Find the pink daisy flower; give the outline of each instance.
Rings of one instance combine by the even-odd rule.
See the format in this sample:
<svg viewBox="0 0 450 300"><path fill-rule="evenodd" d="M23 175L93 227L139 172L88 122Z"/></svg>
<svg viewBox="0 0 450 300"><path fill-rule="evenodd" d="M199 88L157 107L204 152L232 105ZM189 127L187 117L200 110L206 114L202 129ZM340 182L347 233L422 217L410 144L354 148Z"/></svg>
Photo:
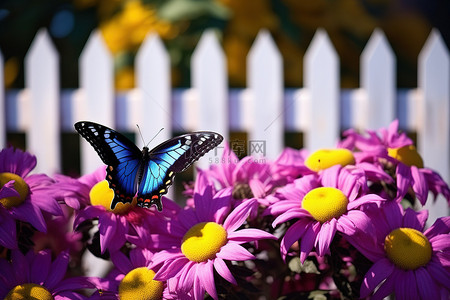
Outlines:
<svg viewBox="0 0 450 300"><path fill-rule="evenodd" d="M9 300L16 299L87 299L80 293L75 290L88 289L96 289L98 280L94 278L81 277L65 278L69 262L69 256L67 252L62 252L52 263L51 253L49 250L36 253L30 251L24 256L19 250L13 250L11 254L11 262L0 257L0 298Z"/></svg>
<svg viewBox="0 0 450 300"><path fill-rule="evenodd" d="M376 212L372 219L376 225L374 234L359 237L354 244L362 253L374 263L365 276L361 289L361 298L369 297L372 293L371 299L383 299L394 292L396 299L449 299L450 295L449 285L450 281L450 217L439 218L429 229L424 231L427 215L426 211L418 213L409 208L404 212L400 205L396 203L389 203Z"/></svg>
<svg viewBox="0 0 450 300"><path fill-rule="evenodd" d="M152 260L153 254L149 249L135 248L130 251L128 256L119 251L111 253L111 260L115 267L107 277L111 279L108 287L90 298L91 300L98 299L145 299L149 300L170 299L175 299L168 291L166 283L164 282L153 280L155 273L149 266Z"/></svg>
<svg viewBox="0 0 450 300"><path fill-rule="evenodd" d="M114 193L105 179L106 173L105 167L101 167L91 174L85 175L78 179L73 179L68 177L62 176L57 177L59 181L60 194L66 199L66 203L76 209L75 214L74 228L80 229L80 225L86 221L98 220L98 226L100 250L102 254L107 250L114 251L122 247L128 238L133 239L133 236L137 236L137 239L149 234L149 229L156 232L159 228L164 231L166 227L166 216L170 216L180 209L177 205L168 199L163 197L162 201L165 206L163 213L156 212L154 209L144 209L136 206L136 199L131 203L118 203L114 209L110 208Z"/></svg>
<svg viewBox="0 0 450 300"><path fill-rule="evenodd" d="M243 225L256 203L255 199L245 201L231 211L231 190L221 190L217 194L213 194L211 186L207 186L202 194L194 194L195 207L184 210L170 223L172 243L168 242L168 249L157 253L153 256L151 268L160 267L155 276L155 280L168 281L169 291L187 296L191 295L195 299L203 299L205 291L214 299L218 299L214 278L214 270L222 277L231 283L236 285L236 281L224 261L242 261L254 259L254 255L244 248L241 244L262 239L276 239L273 235L258 229L249 228L245 229L238 229Z"/></svg>
<svg viewBox="0 0 450 300"><path fill-rule="evenodd" d="M343 168L338 165L322 171L319 175L307 175L278 190L276 195L280 200L269 207L267 213L277 216L271 225L274 227L287 221L294 220L286 231L282 240L280 250L284 259L294 243L300 240L300 258L303 263L314 247L319 257L329 253L329 247L336 233L340 232L344 235L354 235L358 230L371 231L370 220L364 211L358 210L361 206L372 203L377 204L386 200L375 194L363 194L365 181L363 170Z"/></svg>
<svg viewBox="0 0 450 300"><path fill-rule="evenodd" d="M367 131L367 136L360 135L355 130L348 130L344 135L347 137L341 142L340 146L353 150L355 154L355 159L359 162L369 162L377 164L382 163L388 172L395 173L397 189L397 194L393 196L399 201L407 194L410 187L414 191L415 195L422 205L424 205L430 191L436 196L441 193L447 200L450 204L450 190L448 186L439 174L425 167L422 159L413 144L412 140L407 137L405 133L399 133L398 128L398 120L394 120L390 125L388 129L383 128L377 131Z"/></svg>
<svg viewBox="0 0 450 300"><path fill-rule="evenodd" d="M278 172L283 165L278 165L265 161L256 160L251 156L247 156L240 160L230 148L226 142L223 154L219 164L213 165L209 169L204 170L210 183L217 183L219 189L228 188L232 188L232 198L238 200L256 198L261 204L266 205L270 202L270 197L266 199L274 190L277 187L286 184L288 178L294 177ZM281 163L286 162L286 158L284 154L279 160Z"/></svg>
<svg viewBox="0 0 450 300"><path fill-rule="evenodd" d="M16 221L26 222L32 225L37 231L46 232L47 228L44 218L43 213L46 212L52 215L63 215L62 210L56 199L56 190L54 187L54 180L43 174L28 174L36 167L36 157L26 152L11 147L2 150L0 153L0 245L10 249L14 249L18 247L17 242Z"/></svg>

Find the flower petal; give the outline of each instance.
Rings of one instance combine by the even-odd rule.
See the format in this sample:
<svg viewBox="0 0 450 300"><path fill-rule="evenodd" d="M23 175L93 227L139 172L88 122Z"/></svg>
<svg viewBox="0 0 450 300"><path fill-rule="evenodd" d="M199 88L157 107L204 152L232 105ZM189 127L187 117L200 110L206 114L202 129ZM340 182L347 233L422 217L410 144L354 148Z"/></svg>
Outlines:
<svg viewBox="0 0 450 300"><path fill-rule="evenodd" d="M63 278L66 273L68 264L69 262L69 253L66 251L62 252L61 252L51 265L49 275L45 283L45 286L49 288L50 290L54 289L57 285Z"/></svg>
<svg viewBox="0 0 450 300"><path fill-rule="evenodd" d="M439 288L425 268L421 267L415 270L415 274L418 292L419 294L421 299L439 299Z"/></svg>
<svg viewBox="0 0 450 300"><path fill-rule="evenodd" d="M287 230L280 244L280 251L284 261L286 256L286 255L293 244L300 239L301 239L305 231L310 227L311 221L312 220L304 219L300 219L300 220L291 225Z"/></svg>
<svg viewBox="0 0 450 300"><path fill-rule="evenodd" d="M40 252L36 254L32 263L31 268L30 281L33 283L40 284L38 285L43 285L46 280L49 273L51 262L51 254L50 250L46 250L48 251L40 251Z"/></svg>
<svg viewBox="0 0 450 300"><path fill-rule="evenodd" d="M369 270L364 277L360 292L360 297L363 298L367 297L377 286L393 272L394 266L387 258L383 258L376 262Z"/></svg>
<svg viewBox="0 0 450 300"><path fill-rule="evenodd" d="M257 200L255 199L251 199L243 202L234 209L229 215L226 219L223 225L224 228L229 232L233 231L239 228L246 220L257 202Z"/></svg>
<svg viewBox="0 0 450 300"><path fill-rule="evenodd" d="M209 261L201 263L198 266L197 272L197 276L199 277L201 283L208 293L213 299L218 300L218 298L213 275L213 263L212 261Z"/></svg>
<svg viewBox="0 0 450 300"><path fill-rule="evenodd" d="M315 244L316 244L316 250L319 256L324 256L324 255L329 253L329 248L332 241L334 237L336 230L336 226L337 220L334 218L329 221L323 223L317 236Z"/></svg>
<svg viewBox="0 0 450 300"><path fill-rule="evenodd" d="M235 279L224 261L220 258L215 258L214 261L214 266L217 273L229 282L235 285L237 285L237 283Z"/></svg>
<svg viewBox="0 0 450 300"><path fill-rule="evenodd" d="M126 255L120 251L115 251L110 254L110 256L111 260L116 268L117 268L121 273L126 274L132 270L134 268L130 261Z"/></svg>
<svg viewBox="0 0 450 300"><path fill-rule="evenodd" d="M229 244L224 245L216 255L217 257L228 260L241 261L242 261L255 258L253 254L252 254L247 250L241 246L235 243L227 243Z"/></svg>
<svg viewBox="0 0 450 300"><path fill-rule="evenodd" d="M228 240L234 241L237 242L242 243L263 239L277 239L275 236L269 233L259 229L249 228L247 229L243 229L236 231L228 233Z"/></svg>

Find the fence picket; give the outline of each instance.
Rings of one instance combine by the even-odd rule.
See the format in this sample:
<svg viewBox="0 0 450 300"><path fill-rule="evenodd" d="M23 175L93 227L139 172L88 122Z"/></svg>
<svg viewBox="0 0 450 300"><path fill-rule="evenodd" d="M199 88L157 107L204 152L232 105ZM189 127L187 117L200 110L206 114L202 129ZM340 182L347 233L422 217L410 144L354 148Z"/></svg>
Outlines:
<svg viewBox="0 0 450 300"><path fill-rule="evenodd" d="M170 65L169 56L165 48L163 43L157 34L152 33L148 35L138 52L136 58L136 87L139 92L140 98L140 103L136 114L132 116L131 125L136 130L135 122L139 124L145 139L147 143L161 128L165 129L153 140L152 145L156 145L170 138L172 131L172 120L171 97L170 91L171 87L170 76ZM136 138L136 144L143 146L140 138Z"/></svg>
<svg viewBox="0 0 450 300"><path fill-rule="evenodd" d="M222 134L227 141L228 139L228 110L227 101L228 97L227 90L227 77L225 55L218 41L214 31L212 30L204 32L192 56L192 76L192 86L197 97L198 105L198 110L196 114L198 122L196 130L206 130L218 132ZM219 149L212 151L199 161L198 166L205 169L212 161L221 156L220 146Z"/></svg>
<svg viewBox="0 0 450 300"><path fill-rule="evenodd" d="M59 59L58 54L46 30L44 29L38 32L30 47L25 59L25 84L30 96L28 105L29 117L27 124L27 129L28 133L26 137L27 148L39 158L34 172L43 172L51 174L60 171L60 144L59 99Z"/></svg>
<svg viewBox="0 0 450 300"><path fill-rule="evenodd" d="M307 104L309 120L307 131L305 135L305 145L308 150L313 151L322 148L333 147L339 139L340 128L339 115L339 88L340 84L339 75L339 60L336 52L327 34L323 29L319 29L314 36L304 56L304 86L306 90L307 99L309 103Z"/></svg>
<svg viewBox="0 0 450 300"><path fill-rule="evenodd" d="M281 55L269 33L265 30L259 31L259 33L247 57L247 85L251 93L252 109L251 115L245 116L251 119L251 130L249 134L249 142L248 149L249 153L258 157L265 154L266 158L273 159L279 155L283 147L283 126L284 122L283 109L283 68ZM265 147L265 152L261 147Z"/></svg>
<svg viewBox="0 0 450 300"><path fill-rule="evenodd" d="M394 54L385 36L380 29L376 29L369 40L361 56L361 71L360 76L361 88L364 94L362 107L358 111L356 118L359 129L369 129L374 130L381 127L386 127L392 122L395 117L395 85L396 81L395 62Z"/></svg>
<svg viewBox="0 0 450 300"><path fill-rule="evenodd" d="M76 118L78 120L91 120L105 125L114 127L114 92L113 63L111 55L104 42L99 31L95 31L91 35L80 57L80 82L81 94L78 99L81 103L78 103L80 109ZM102 164L101 160L89 144L83 140L81 148L81 170L83 174L93 171Z"/></svg>
<svg viewBox="0 0 450 300"><path fill-rule="evenodd" d="M442 38L438 31L433 30L427 40L419 56L418 63L418 87L422 95L419 112L420 112L418 132L418 146L424 160L425 166L438 171L447 183L450 179L450 159L449 155L450 151L450 89L449 85L450 79L450 56ZM448 215L448 205L441 196L434 205L428 204L425 206L430 209L430 213L429 222L443 215Z"/></svg>

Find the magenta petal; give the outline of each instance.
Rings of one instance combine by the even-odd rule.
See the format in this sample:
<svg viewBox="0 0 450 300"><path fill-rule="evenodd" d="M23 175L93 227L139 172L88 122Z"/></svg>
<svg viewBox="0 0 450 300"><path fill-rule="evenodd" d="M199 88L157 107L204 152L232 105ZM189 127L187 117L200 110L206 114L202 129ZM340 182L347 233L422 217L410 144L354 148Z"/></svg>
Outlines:
<svg viewBox="0 0 450 300"><path fill-rule="evenodd" d="M423 226L420 223L417 217L417 212L410 208L409 208L405 210L403 218L403 227L411 228L421 231L423 230Z"/></svg>
<svg viewBox="0 0 450 300"><path fill-rule="evenodd" d="M218 300L217 292L215 286L213 274L213 262L209 261L201 263L198 265L197 274L201 283L208 293L213 299Z"/></svg>
<svg viewBox="0 0 450 300"><path fill-rule="evenodd" d="M408 300L420 300L418 291L417 289L416 278L414 274L414 271L410 270L409 270L402 272L402 278L396 283L395 287L395 291L396 299L403 300L401 299Z"/></svg>
<svg viewBox="0 0 450 300"><path fill-rule="evenodd" d="M387 258L383 258L376 262L369 270L366 274L362 283L360 293L360 297L363 298L367 297L383 280L390 276L390 275L394 270L394 266Z"/></svg>
<svg viewBox="0 0 450 300"><path fill-rule="evenodd" d="M301 219L290 226L287 230L281 242L280 246L280 250L284 260L286 256L286 255L293 244L301 238L305 231L309 228L309 223L310 225L311 221L306 219Z"/></svg>
<svg viewBox="0 0 450 300"><path fill-rule="evenodd" d="M47 278L49 271L51 263L51 254L50 250L46 250L48 251L41 251L35 255L35 257L32 263L31 268L30 281L33 283L40 284L38 285L43 285Z"/></svg>
<svg viewBox="0 0 450 300"><path fill-rule="evenodd" d="M302 263L304 262L307 257L310 253L314 245L317 236L321 226L319 222L310 223L312 224L312 225L308 227L303 236L301 240L300 247L300 259Z"/></svg>
<svg viewBox="0 0 450 300"><path fill-rule="evenodd" d="M13 269L15 277L15 281L18 282L29 282L30 275L29 271L30 265L29 267L29 263L24 255L18 250L14 250L11 254L11 258L13 266L14 266Z"/></svg>
<svg viewBox="0 0 450 300"><path fill-rule="evenodd" d="M411 184L412 177L410 168L402 163L398 163L396 170L397 182L397 201L401 201L401 200L406 194Z"/></svg>
<svg viewBox="0 0 450 300"><path fill-rule="evenodd" d="M185 293L189 292L192 288L194 281L196 278L196 271L198 266L198 262L188 261L180 271L178 278L177 276L178 281L176 289L184 293Z"/></svg>
<svg viewBox="0 0 450 300"><path fill-rule="evenodd" d="M2 208L4 207L0 207L0 245L6 248L11 249L15 249L18 247L17 242L16 227L16 223L14 219L10 216L9 215L7 211Z"/></svg>
<svg viewBox="0 0 450 300"><path fill-rule="evenodd" d="M27 222L34 226L38 231L46 233L47 232L46 228L46 224L43 216L39 208L31 204L28 198L19 206L11 209L11 214L21 221Z"/></svg>
<svg viewBox="0 0 450 300"><path fill-rule="evenodd" d="M50 269L49 276L46 281L45 286L49 288L51 290L55 288L57 284L61 281L66 273L68 264L69 262L69 255L67 251L63 251L65 252L61 252L51 265Z"/></svg>
<svg viewBox="0 0 450 300"><path fill-rule="evenodd" d="M450 233L450 217L448 216L446 217L442 217L437 219L432 226L425 231L425 234L429 239L437 235L445 233Z"/></svg>
<svg viewBox="0 0 450 300"><path fill-rule="evenodd" d="M256 179L250 179L248 183L255 198L264 198L266 194L265 186L263 182L260 181L262 180Z"/></svg>
<svg viewBox="0 0 450 300"><path fill-rule="evenodd" d="M217 257L228 260L242 261L256 258L250 252L241 246L235 243L229 243L225 245L221 248L221 249L216 255Z"/></svg>
<svg viewBox="0 0 450 300"><path fill-rule="evenodd" d="M221 258L216 258L214 261L214 266L217 273L229 282L235 285L237 285L237 283L235 279L225 263Z"/></svg>
<svg viewBox="0 0 450 300"><path fill-rule="evenodd" d="M257 201L256 199L251 199L243 202L232 211L226 219L223 225L224 228L229 232L236 230L238 228L245 222L254 206L254 204L258 202Z"/></svg>
<svg viewBox="0 0 450 300"><path fill-rule="evenodd" d="M14 185L15 181L14 180L10 180L10 181L4 184L0 189L0 199L8 197L18 197L19 195L19 193L15 190Z"/></svg>
<svg viewBox="0 0 450 300"><path fill-rule="evenodd" d="M378 195L374 194L367 194L348 203L347 208L349 210L355 209L356 208L364 204L371 203L378 203L386 201L387 200L383 198Z"/></svg>
<svg viewBox="0 0 450 300"><path fill-rule="evenodd" d="M180 251L179 249L171 249L167 250L164 250L157 253L152 257L152 262L150 266L152 268L161 264L176 257L185 257Z"/></svg>
<svg viewBox="0 0 450 300"><path fill-rule="evenodd" d="M415 276L419 295L420 295L421 299L439 299L439 288L425 268L421 267L415 270Z"/></svg>
<svg viewBox="0 0 450 300"><path fill-rule="evenodd" d="M297 208L292 208L280 215L276 218L275 219L272 224L272 227L276 227L278 224L286 222L292 219L297 219L306 218L310 219L311 217L310 213L304 209L300 207L295 207Z"/></svg>
<svg viewBox="0 0 450 300"><path fill-rule="evenodd" d="M448 286L448 284L450 281L450 272L447 271L440 263L433 259L425 266L425 267L428 272L433 278L435 280L444 286Z"/></svg>
<svg viewBox="0 0 450 300"><path fill-rule="evenodd" d="M177 274L181 271L185 264L190 261L185 257L183 255L182 257L178 257L167 262L163 264L163 266L159 269L155 275L154 279L160 281L164 281L170 278L177 276Z"/></svg>
<svg viewBox="0 0 450 300"><path fill-rule="evenodd" d="M111 260L116 268L117 268L121 273L126 274L134 268L130 261L126 255L120 251L115 251L111 253Z"/></svg>
<svg viewBox="0 0 450 300"><path fill-rule="evenodd" d="M416 166L411 166L412 184L413 189L416 195L416 196L422 205L425 205L426 201L428 197L428 193L429 189L427 181L425 177Z"/></svg>
<svg viewBox="0 0 450 300"><path fill-rule="evenodd" d="M334 237L336 230L336 225L337 221L334 217L333 219L322 224L321 228L317 236L316 241L316 250L319 256L324 256L324 255L329 253L329 248L332 241Z"/></svg>
<svg viewBox="0 0 450 300"><path fill-rule="evenodd" d="M275 236L269 233L262 230L250 228L248 229L243 229L236 231L228 233L228 240L229 240L242 243L263 239L277 239Z"/></svg>
<svg viewBox="0 0 450 300"><path fill-rule="evenodd" d="M433 251L438 252L442 252L450 250L450 246L449 235L442 234L429 239L433 249ZM450 255L450 253L445 253L449 255Z"/></svg>
<svg viewBox="0 0 450 300"><path fill-rule="evenodd" d="M116 217L115 215L111 213L112 214L104 214L100 215L99 220L98 226L100 235L100 241L101 253L104 253L109 245L116 236L116 228L117 226L116 221Z"/></svg>
<svg viewBox="0 0 450 300"><path fill-rule="evenodd" d="M301 204L300 200L282 200L280 201L275 203L268 207L266 211L270 214L275 216L283 213L292 208L301 206Z"/></svg>
<svg viewBox="0 0 450 300"><path fill-rule="evenodd" d="M66 299L86 299L79 294L70 291L80 290L84 288L91 289L95 288L100 289L109 287L101 280L98 281L93 278L81 277L71 277L73 278L68 278L61 281L58 285L52 292L55 293L59 296L64 293L65 290L68 293L74 293ZM79 298L73 298L75 297L81 297ZM59 297L55 299L60 299Z"/></svg>

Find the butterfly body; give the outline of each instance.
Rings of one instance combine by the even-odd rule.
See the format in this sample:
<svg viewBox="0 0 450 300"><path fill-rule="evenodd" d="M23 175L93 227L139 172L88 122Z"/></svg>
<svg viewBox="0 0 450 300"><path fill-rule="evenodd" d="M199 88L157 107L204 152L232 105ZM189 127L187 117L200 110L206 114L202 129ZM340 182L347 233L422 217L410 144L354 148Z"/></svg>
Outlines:
<svg viewBox="0 0 450 300"><path fill-rule="evenodd" d="M222 142L223 138L220 134L212 132L199 132L187 134L170 139L150 150L147 146L140 150L136 145L123 135L108 127L92 122L83 121L75 123L75 128L94 148L107 166L107 172L106 179L109 183L110 188L114 190L115 196L111 204L112 210L118 202L131 203L134 197L137 197L137 206L148 207L155 205L160 212L162 209L161 196L166 193L176 174L185 170L202 156Z"/></svg>

